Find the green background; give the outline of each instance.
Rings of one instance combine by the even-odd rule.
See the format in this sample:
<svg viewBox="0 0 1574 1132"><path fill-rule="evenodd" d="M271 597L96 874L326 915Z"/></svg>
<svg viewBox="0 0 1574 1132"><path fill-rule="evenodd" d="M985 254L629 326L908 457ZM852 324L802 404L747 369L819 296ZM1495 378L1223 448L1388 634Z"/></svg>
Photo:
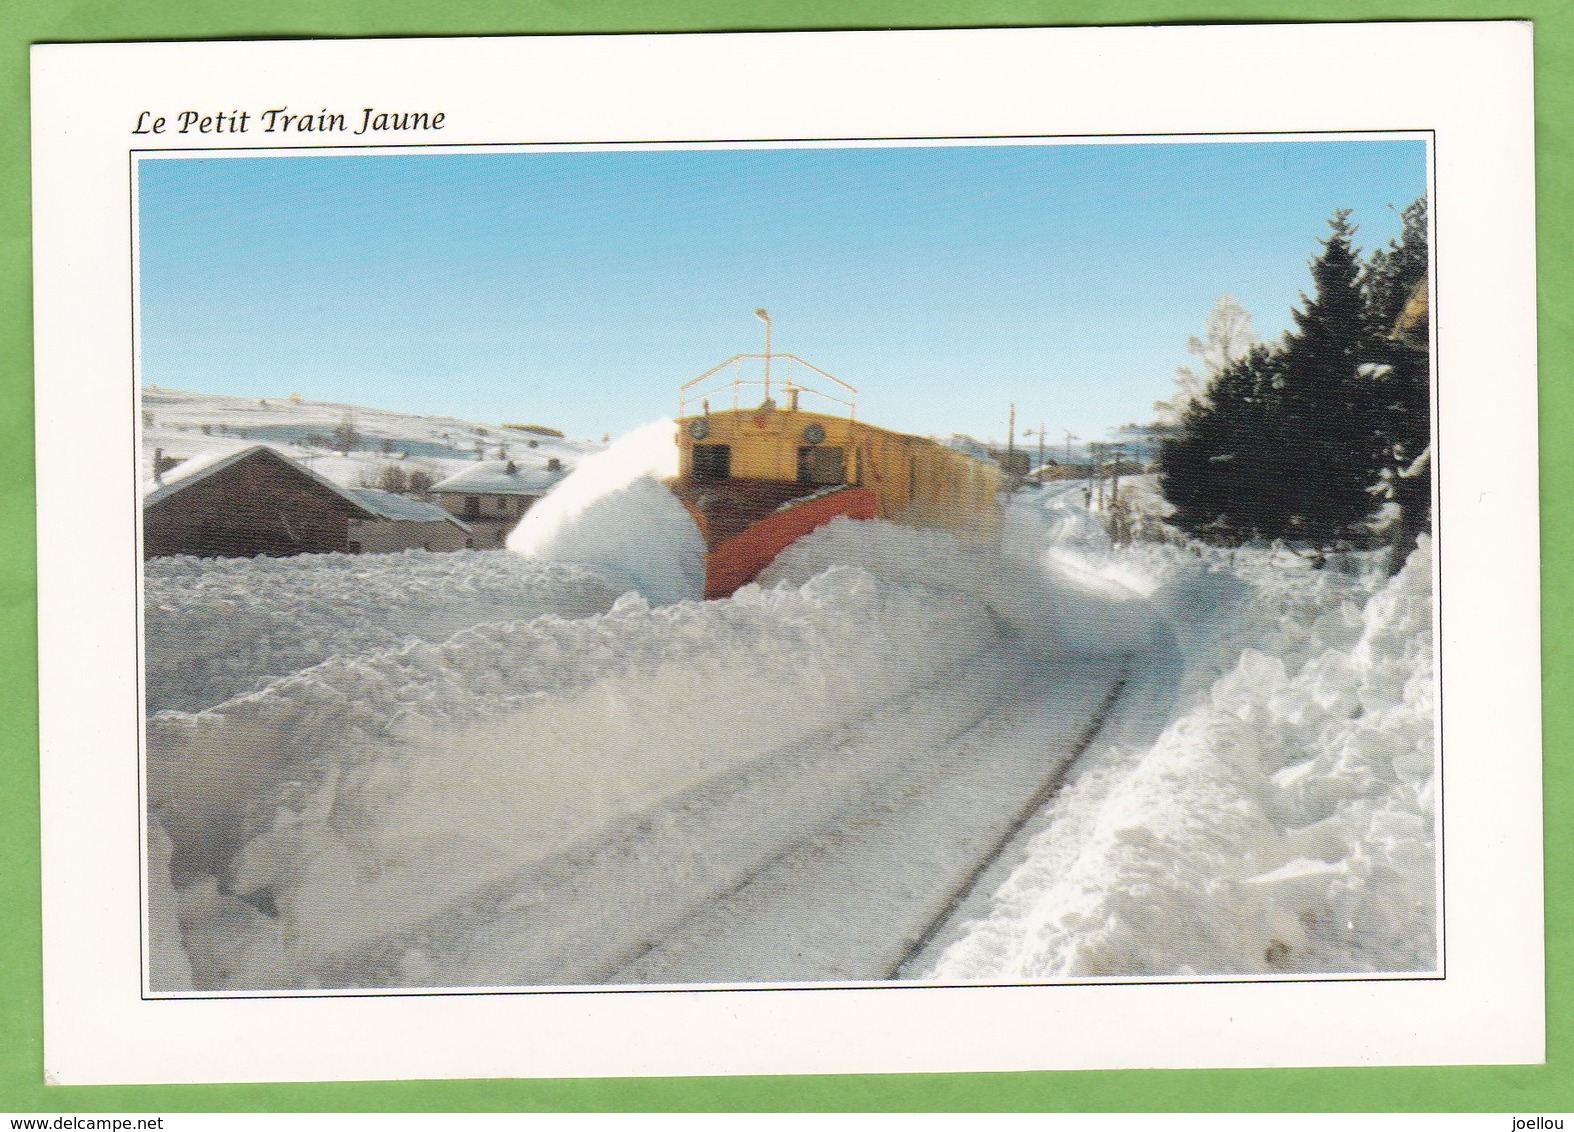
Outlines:
<svg viewBox="0 0 1574 1132"><path fill-rule="evenodd" d="M458 0L238 0L204 3L199 0L0 0L0 359L0 660L9 678L0 681L0 878L0 1112L356 1111L639 1110L1492 1111L1532 1114L1574 1111L1571 915L1571 773L1565 756L1574 727L1574 709L1557 694L1568 682L1574 622L1570 608L1571 510L1566 499L1574 457L1561 439L1574 421L1574 388L1568 379L1573 217L1568 183L1574 50L1574 0L1530 0L1518 6L1460 0L1321 0L1314 6L1287 0L1143 0L1061 3L1026 0L754 0ZM604 1080L486 1081L138 1087L47 1087L43 1084L37 743L27 46L37 42L325 36L387 36L1305 21L1310 10L1317 20L1532 19L1535 26L1544 643L1548 1056L1545 1066L1246 1071L1156 1071Z"/></svg>

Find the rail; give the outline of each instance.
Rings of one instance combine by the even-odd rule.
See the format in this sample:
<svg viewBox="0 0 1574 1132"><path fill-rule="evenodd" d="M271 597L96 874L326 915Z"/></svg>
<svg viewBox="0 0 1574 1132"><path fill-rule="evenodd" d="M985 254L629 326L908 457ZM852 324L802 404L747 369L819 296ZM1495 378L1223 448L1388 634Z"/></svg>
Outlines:
<svg viewBox="0 0 1574 1132"><path fill-rule="evenodd" d="M857 388L793 354L737 354L681 385L678 417L689 416L689 408L698 401L708 413L710 397L731 390L733 410L742 408L742 389L762 388L764 401L770 401L772 384L771 369L773 363L783 364L785 373L780 383L789 409L797 409L800 396L806 394L823 399L846 408L849 419L856 419ZM830 382L847 394L844 398L796 379L794 365ZM745 373L745 363L763 362L763 376L757 378Z"/></svg>

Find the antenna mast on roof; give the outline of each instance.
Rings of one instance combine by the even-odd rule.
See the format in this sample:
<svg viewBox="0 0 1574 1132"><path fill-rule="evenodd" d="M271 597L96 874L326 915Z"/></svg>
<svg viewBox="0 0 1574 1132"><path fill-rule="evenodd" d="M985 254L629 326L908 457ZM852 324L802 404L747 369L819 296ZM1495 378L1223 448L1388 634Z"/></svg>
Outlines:
<svg viewBox="0 0 1574 1132"><path fill-rule="evenodd" d="M763 321L765 325L764 385L764 397L767 402L770 398L770 370L771 350L770 346L771 326L771 319L769 313L763 308L756 308L755 313L756 317Z"/></svg>

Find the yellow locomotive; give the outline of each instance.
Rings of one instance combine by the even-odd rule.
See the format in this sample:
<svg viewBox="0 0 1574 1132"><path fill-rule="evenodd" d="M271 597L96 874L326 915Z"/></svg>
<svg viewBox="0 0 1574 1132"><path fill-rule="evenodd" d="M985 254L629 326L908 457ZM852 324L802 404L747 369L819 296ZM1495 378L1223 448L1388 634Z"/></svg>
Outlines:
<svg viewBox="0 0 1574 1132"><path fill-rule="evenodd" d="M706 597L724 596L754 578L786 545L838 515L945 529L972 543L995 542L999 539L1003 477L996 466L930 439L898 433L856 420L856 388L792 354L738 354L682 386L676 440L680 450L679 476L670 486L695 517L708 544ZM815 412L799 407L809 397L827 401L843 411ZM763 399L753 407L743 407L745 391L763 387ZM751 377L755 362L763 362L763 380ZM712 400L731 400L729 407L712 408ZM774 392L772 386L772 365L780 376Z"/></svg>

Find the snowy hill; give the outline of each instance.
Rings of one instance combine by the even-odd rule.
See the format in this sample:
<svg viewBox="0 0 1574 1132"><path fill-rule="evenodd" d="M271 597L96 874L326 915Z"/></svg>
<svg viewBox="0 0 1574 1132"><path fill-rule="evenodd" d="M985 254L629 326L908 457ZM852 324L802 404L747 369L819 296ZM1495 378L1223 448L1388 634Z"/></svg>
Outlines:
<svg viewBox="0 0 1574 1132"><path fill-rule="evenodd" d="M601 445L518 428L286 397L243 397L176 391L152 386L142 389L142 482L153 480L155 454L162 453L166 460L223 456L258 443L266 444L340 485L348 488L377 486L386 469L397 468L407 478L419 471L435 482L473 466L479 459L547 460L556 456L568 470ZM335 442L351 432L355 442L346 455Z"/></svg>

